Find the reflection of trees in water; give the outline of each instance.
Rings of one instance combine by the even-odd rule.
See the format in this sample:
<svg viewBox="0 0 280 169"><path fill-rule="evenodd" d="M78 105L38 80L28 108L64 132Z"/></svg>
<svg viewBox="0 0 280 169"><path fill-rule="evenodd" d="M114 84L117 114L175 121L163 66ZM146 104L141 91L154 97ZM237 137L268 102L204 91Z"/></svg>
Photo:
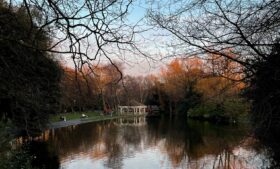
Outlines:
<svg viewBox="0 0 280 169"><path fill-rule="evenodd" d="M47 143L45 142L38 141L34 142L30 142L28 146L29 153L33 155L33 157L37 157L32 161L32 166L36 167L37 168L45 168L58 169L59 167L59 158L55 152L55 151L49 149Z"/></svg>
<svg viewBox="0 0 280 169"><path fill-rule="evenodd" d="M52 130L47 131L43 134L42 138L46 139L49 143L51 145L50 149L54 149L63 161L72 155L86 156L97 159L107 157L107 161L105 161L105 166L111 168L121 168L122 164L123 154L126 154L128 156L133 156L133 152L134 153L140 150L141 135L146 131L142 126L116 126L114 121L102 121L104 122L82 124L82 125L73 126Z"/></svg>
<svg viewBox="0 0 280 169"><path fill-rule="evenodd" d="M124 141L126 145L130 145L131 146L135 149L140 149L138 148L141 142L141 136L143 135L140 135L140 130L144 131L143 130L144 128L137 127L131 126L124 126L123 129L122 138L123 136L123 141Z"/></svg>
<svg viewBox="0 0 280 169"><path fill-rule="evenodd" d="M21 137L17 139L12 143L13 148L5 153L6 154L1 154L0 159L0 168L8 168L15 169L22 168L50 169L58 169L60 165L59 157L58 156L56 152L49 148L49 146L46 141L41 141L36 139L32 140L32 138L22 137Z"/></svg>
<svg viewBox="0 0 280 169"><path fill-rule="evenodd" d="M57 129L50 131L49 136L49 140L48 140L50 144L57 152L62 157L71 155L72 154L76 154L81 152L85 152L92 148L92 145L95 145L98 141L99 136L96 134L99 133L102 128L99 124L93 123L89 123L84 125L73 126L62 128Z"/></svg>
<svg viewBox="0 0 280 169"><path fill-rule="evenodd" d="M246 130L237 126L224 126L210 125L212 124L206 122L202 123L194 121L188 121L185 132L186 141L187 143L186 150L188 153L189 158L193 159L195 160L204 156L208 154L217 155L224 151L231 151L231 149L240 143L244 137L246 133Z"/></svg>
<svg viewBox="0 0 280 169"><path fill-rule="evenodd" d="M146 125L119 125L116 120L92 123L52 130L46 133L44 138L48 139L49 146L52 150L57 152L62 161L67 159L70 155L86 156L95 159L103 159L105 167L110 168L122 168L124 159L135 156L137 152L145 151L147 149L152 149L156 148L160 150L162 154L167 156L170 162L173 167L179 167L200 168L204 166L211 166L215 168L242 168L246 163L246 159L241 159L234 152L246 136L247 129L242 126L219 126L201 122L176 119L155 119L147 120ZM247 139L248 145L255 144L252 142Z"/></svg>
<svg viewBox="0 0 280 169"><path fill-rule="evenodd" d="M269 130L265 128L266 129L260 129L262 130L261 132L256 134L256 136L264 146L268 149L268 153L271 159L272 159L271 162L270 167L271 169L278 168L276 169L280 168L280 137L279 132L278 130L274 128L273 131ZM278 128L280 128L279 126Z"/></svg>
<svg viewBox="0 0 280 169"><path fill-rule="evenodd" d="M150 126L156 127L154 122L148 123L149 128L148 132L153 132L147 135L154 137L150 140L155 140L155 138L161 139L165 139L164 148L170 160L173 167L177 167L181 164L189 165L191 169L194 168L205 165L204 162L200 163L199 160L206 156L215 156L219 159L219 163L212 164L216 166L227 163L231 162L226 160L233 160L228 156L232 155L232 149L240 143L246 134L246 130L243 128L235 126L236 127L228 126L218 126L212 125L208 123L204 123L192 121L184 121L176 119L174 120L170 119L166 119L165 122L159 122L159 124L165 124L163 132L161 126L158 126L157 130L153 130ZM223 154L227 154L227 158L220 158ZM160 130L162 132L155 133ZM215 161L213 158L211 162Z"/></svg>
<svg viewBox="0 0 280 169"><path fill-rule="evenodd" d="M108 159L105 163L105 166L109 168L119 169L122 168L122 155L123 157L122 149L122 145L120 141L119 134L119 128L114 125L113 123L109 123L104 129L103 131L103 135L101 139L103 140L105 147L105 151L107 155Z"/></svg>

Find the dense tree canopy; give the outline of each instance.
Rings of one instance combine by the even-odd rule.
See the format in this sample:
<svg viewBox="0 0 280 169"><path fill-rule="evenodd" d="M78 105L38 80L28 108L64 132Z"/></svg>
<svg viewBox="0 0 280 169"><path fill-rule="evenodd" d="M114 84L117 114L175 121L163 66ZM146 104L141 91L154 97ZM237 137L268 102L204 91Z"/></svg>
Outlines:
<svg viewBox="0 0 280 169"><path fill-rule="evenodd" d="M44 30L37 32L37 28L30 29L30 27L36 27L35 22L31 23L28 19L27 9L23 7L17 8L9 8L1 3L0 10L0 63L0 88L1 114L2 118L9 119L20 129L29 133L33 131L34 129L43 128L48 119L47 116L51 113L55 113L58 106L58 101L60 94L60 89L59 85L60 77L60 69L58 64L53 60L51 55L43 51L36 50L36 46L43 48L47 48L50 42L50 40ZM16 41L20 41L22 43L17 43ZM28 46L35 46L33 48ZM36 14L34 13L35 18Z"/></svg>
<svg viewBox="0 0 280 169"><path fill-rule="evenodd" d="M279 120L280 116L279 112L280 112L279 102L280 98L280 88L279 90L280 82L280 67L279 69L280 61L280 43L276 43L270 55L265 62L258 63L259 68L255 75L253 79L250 87L247 92L249 96L253 101L252 119L257 129L257 133L262 136L265 136L265 138L272 138L274 146L276 144L277 149L279 152L279 148L276 143L280 141L279 135L279 131L280 125Z"/></svg>

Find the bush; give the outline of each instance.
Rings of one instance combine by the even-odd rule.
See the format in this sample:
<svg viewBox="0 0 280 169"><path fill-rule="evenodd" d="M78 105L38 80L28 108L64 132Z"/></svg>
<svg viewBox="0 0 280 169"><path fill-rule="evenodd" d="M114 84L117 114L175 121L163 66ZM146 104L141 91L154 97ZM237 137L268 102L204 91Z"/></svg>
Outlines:
<svg viewBox="0 0 280 169"><path fill-rule="evenodd" d="M1 155L0 162L0 168L3 169L37 169L33 167L32 166L32 161L34 157L29 155L28 151L26 149L22 148L14 150L12 150L8 152L4 153L6 154Z"/></svg>
<svg viewBox="0 0 280 169"><path fill-rule="evenodd" d="M224 107L225 115L229 117L234 120L240 121L242 120L246 120L250 109L250 105L248 101L244 99L227 99L224 103Z"/></svg>
<svg viewBox="0 0 280 169"><path fill-rule="evenodd" d="M9 150L4 153L0 154L0 168L3 169L58 169L59 167L59 159L56 153L51 149L49 149L49 145L45 142L39 141L28 141L30 142L26 142L15 149L13 149Z"/></svg>
<svg viewBox="0 0 280 169"><path fill-rule="evenodd" d="M194 108L189 110L188 113L188 117L193 118L200 119L204 119L216 121L223 121L228 122L233 121L237 121L241 119L244 119L248 113L249 104L245 100L239 99L228 99L221 103L209 102L207 102L199 105Z"/></svg>
<svg viewBox="0 0 280 169"><path fill-rule="evenodd" d="M202 104L194 108L189 110L188 115L190 117L198 117L209 118L213 116L222 115L224 114L224 111L220 110L219 109L217 104L211 103L206 103Z"/></svg>

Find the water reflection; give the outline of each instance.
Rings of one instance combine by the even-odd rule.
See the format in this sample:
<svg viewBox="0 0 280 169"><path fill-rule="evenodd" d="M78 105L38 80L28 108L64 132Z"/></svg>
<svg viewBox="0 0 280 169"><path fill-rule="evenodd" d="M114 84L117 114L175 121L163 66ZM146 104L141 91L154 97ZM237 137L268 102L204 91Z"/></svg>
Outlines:
<svg viewBox="0 0 280 169"><path fill-rule="evenodd" d="M45 140L49 149L57 155L60 161L60 168L70 169L79 168L112 168L116 169L123 168L146 168L150 169L155 168L237 168L264 168L270 165L270 161L266 150L257 145L256 140L248 136L248 128L245 126L219 126L211 124L194 121L188 121L184 119L164 119L166 118L148 120L141 118L122 119L84 124L80 125L46 131L39 139Z"/></svg>

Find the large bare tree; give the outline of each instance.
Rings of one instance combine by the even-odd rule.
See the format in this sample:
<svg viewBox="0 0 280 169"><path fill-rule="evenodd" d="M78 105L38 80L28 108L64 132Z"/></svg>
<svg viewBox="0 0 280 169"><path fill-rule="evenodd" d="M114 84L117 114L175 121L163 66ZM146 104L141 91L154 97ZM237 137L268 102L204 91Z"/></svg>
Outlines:
<svg viewBox="0 0 280 169"><path fill-rule="evenodd" d="M279 37L280 29L280 4L278 0L183 0L179 1L175 0L169 0L162 2L155 0L150 0L150 8L148 16L153 25L166 31L170 35L177 39L169 44L179 49L180 54L194 55L204 53L210 53L220 55L237 62L241 64L247 68L249 76L254 74L256 68L254 63L264 61L270 55L273 45ZM233 53L236 57L232 57Z"/></svg>
<svg viewBox="0 0 280 169"><path fill-rule="evenodd" d="M30 39L36 39L36 33L34 35L34 31L36 31L38 35L41 31L47 32L52 42L46 49L34 43L25 43L25 40L6 37L0 37L2 40L18 42L21 45L38 50L64 55L71 57L75 64L77 70L81 70L84 65L91 64L95 60L99 61L101 56L113 64L112 60L113 56L119 56L125 52L139 52L134 43L135 38L135 34L139 31L137 25L137 21L129 22L126 18L133 0L19 0L21 1L13 0L1 0L0 2L12 7L13 6L24 6L29 17L29 18L26 22L30 22Z"/></svg>

